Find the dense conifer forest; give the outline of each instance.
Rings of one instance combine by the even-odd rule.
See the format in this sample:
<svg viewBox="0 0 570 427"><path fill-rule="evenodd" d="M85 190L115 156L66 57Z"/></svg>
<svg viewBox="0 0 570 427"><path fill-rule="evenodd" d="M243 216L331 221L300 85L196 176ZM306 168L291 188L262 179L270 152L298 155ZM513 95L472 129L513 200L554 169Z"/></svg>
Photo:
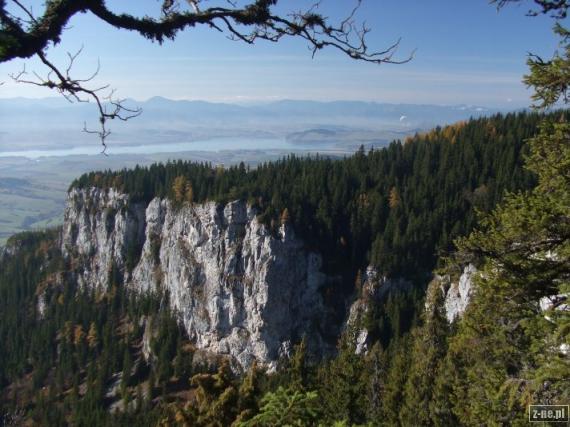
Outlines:
<svg viewBox="0 0 570 427"><path fill-rule="evenodd" d="M357 270L372 262L386 274L422 278L434 268L439 254L449 251L455 238L469 232L475 224L475 210L488 211L504 196L504 192L530 188L535 182L534 176L522 167L526 140L534 135L543 116L536 113L513 113L474 120L440 128L400 141L395 141L386 148L366 152L362 149L357 154L341 160L317 156L309 157L292 156L251 169L242 164L226 168L180 161L114 172L94 172L78 178L71 186L82 188L92 186L117 189L129 194L133 201L149 201L155 197L166 197L179 202L187 201L198 203L211 200L223 203L235 199L246 199L257 208L263 221L271 227L277 227L285 217L309 245L323 253L329 269L349 271L352 278Z"/></svg>
<svg viewBox="0 0 570 427"><path fill-rule="evenodd" d="M161 295L135 295L126 291L114 270L109 271L109 289L99 292L78 288L73 273L76 266L62 258L59 247L59 229L13 236L0 260L0 415L4 424L101 426L120 425L274 426L279 425L480 425L499 419L515 424L526 423L525 403L538 395L555 404L569 398L563 386L568 362L533 334L543 333L556 343L566 335L537 314L527 317L494 297L502 294L514 301L529 302L518 293L513 296L506 277L488 284L488 292L481 293L469 308L465 322L449 325L443 314L440 294L424 296L429 274L438 262L438 256L451 250L453 239L468 235L477 222L476 210L489 214L504 197L516 204L505 192L532 189L544 177L539 154L527 144L545 118L555 123L567 115L558 111L548 116L532 113L499 115L441 128L390 145L385 149L357 153L344 159L291 157L250 170L244 164L226 169L206 164L175 162L130 170L94 173L79 178L71 187L113 187L130 194L132 200L149 202L153 197L168 197L175 203L223 202L242 197L257 206L260 217L270 228L289 220L308 245L323 253L328 269L342 272L346 277L343 298L354 298L354 281L359 270L372 263L389 276L415 278L416 288L392 292L375 307L375 315L366 320L378 339L366 354L357 355L348 333L339 338L337 356L317 362L308 355L304 340L298 343L293 356L277 373L267 374L256 366L238 376L222 361L205 358L191 363L196 352ZM460 243L457 262L483 260L489 245L475 234ZM157 332L149 340L153 356L145 361L143 332L146 322L154 322ZM522 168L526 156L534 160L536 167ZM553 353L547 364L540 354ZM519 330L521 323L535 328ZM506 237L498 232L494 242ZM512 329L503 329L505 318ZM489 267L488 278L497 271ZM482 225L493 228L493 220Z"/></svg>

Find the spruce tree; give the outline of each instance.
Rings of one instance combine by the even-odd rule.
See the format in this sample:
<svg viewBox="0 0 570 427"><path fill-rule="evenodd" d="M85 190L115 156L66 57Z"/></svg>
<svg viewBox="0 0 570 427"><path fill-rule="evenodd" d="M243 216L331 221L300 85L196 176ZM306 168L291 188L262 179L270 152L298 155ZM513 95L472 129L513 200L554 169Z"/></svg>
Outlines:
<svg viewBox="0 0 570 427"><path fill-rule="evenodd" d="M562 301L567 300L570 290L570 126L564 113L541 124L539 134L529 142L530 150L525 166L538 177L538 185L531 191L511 194L489 215L483 218L481 228L458 242L462 257L481 260L481 272L477 280L477 291L456 336L452 340L448 360L460 374L453 381L455 413L461 422L468 424L482 424L505 420L522 424L528 419L527 404L562 404L569 399L570 362L567 347L570 335L570 313ZM558 23L554 29L561 38L561 52L548 62L534 56L529 57L530 74L524 80L536 90L533 97L536 105L542 108L553 108L558 100L567 103L567 93L570 82L570 33Z"/></svg>
<svg viewBox="0 0 570 427"><path fill-rule="evenodd" d="M447 352L446 341L449 330L448 322L443 311L443 294L438 287L430 287L434 292L426 297L427 303L423 316L424 324L413 331L412 336L413 343L408 377L404 389L404 401L400 414L402 425L411 425L416 423L423 426L433 425L433 419L436 414L432 415L430 403L433 399L434 384L439 374L439 364Z"/></svg>
<svg viewBox="0 0 570 427"><path fill-rule="evenodd" d="M364 367L364 358L355 352L355 346L345 333L338 346L338 355L329 362L325 364L319 373L319 393L324 411L330 423L336 420L346 421L349 425L364 423L366 416L366 400L363 395L365 388Z"/></svg>
<svg viewBox="0 0 570 427"><path fill-rule="evenodd" d="M260 413L248 421L238 423L237 427L278 426L310 426L315 425L320 420L318 406L318 394L314 391L306 392L279 387L275 392L269 392L262 398Z"/></svg>

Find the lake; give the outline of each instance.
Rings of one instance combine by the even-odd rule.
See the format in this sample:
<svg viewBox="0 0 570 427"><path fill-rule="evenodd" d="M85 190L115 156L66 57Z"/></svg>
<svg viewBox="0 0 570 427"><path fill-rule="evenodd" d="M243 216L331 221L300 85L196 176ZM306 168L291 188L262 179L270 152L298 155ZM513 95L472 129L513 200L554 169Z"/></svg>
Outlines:
<svg viewBox="0 0 570 427"><path fill-rule="evenodd" d="M155 143L140 145L128 145L117 142L109 143L106 153L110 155L117 154L144 154L169 153L195 151L202 151L213 152L231 150L289 150L293 151L306 150L316 150L317 146L310 144L305 145L296 143L294 144L284 139L238 138L212 138L214 139L169 143ZM86 145L49 150L36 150L8 151L0 152L0 157L23 157L34 159L45 157L58 157L78 155L101 155L101 145L94 142ZM335 147L318 144L318 150L329 151L338 151Z"/></svg>

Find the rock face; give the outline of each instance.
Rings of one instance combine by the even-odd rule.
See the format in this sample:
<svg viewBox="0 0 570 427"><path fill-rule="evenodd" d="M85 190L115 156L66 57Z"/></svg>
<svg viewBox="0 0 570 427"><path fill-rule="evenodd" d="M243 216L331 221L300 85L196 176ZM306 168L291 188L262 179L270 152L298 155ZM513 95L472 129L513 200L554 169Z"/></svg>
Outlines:
<svg viewBox="0 0 570 427"><path fill-rule="evenodd" d="M143 203L131 204L127 195L121 194L113 190L103 191L94 188L85 191L74 190L70 191L65 209L62 239L62 252L64 257L69 258L73 256L83 268L82 273L77 276L80 285L104 290L108 284L113 265L120 271L127 270L126 265L133 257L133 253L144 242L145 234L145 207ZM128 270L124 276L126 282L129 278Z"/></svg>
<svg viewBox="0 0 570 427"><path fill-rule="evenodd" d="M545 319L557 327L561 327L558 322L563 318L560 314L565 313L566 315L570 314L570 294L567 293L563 294L552 295L540 298L538 305ZM564 342L557 347L560 354L566 356L570 355L570 343Z"/></svg>
<svg viewBox="0 0 570 427"><path fill-rule="evenodd" d="M477 273L477 269L472 264L468 264L464 269L458 281L452 281L450 276L436 276L429 286L427 294L433 293L436 288L443 293L444 299L444 309L447 320L451 323L460 318L466 310L470 300L473 288L473 276ZM426 305L430 303L430 299L426 298Z"/></svg>
<svg viewBox="0 0 570 427"><path fill-rule="evenodd" d="M412 284L402 279L390 279L382 276L374 266L368 266L361 283L361 295L353 303L350 308L347 323L347 330L352 336L355 347L356 354L366 353L369 348L371 339L369 330L366 328L365 321L366 317L373 306L379 303L381 299L387 295L389 291L398 290L405 290L411 287Z"/></svg>
<svg viewBox="0 0 570 427"><path fill-rule="evenodd" d="M325 309L318 291L327 278L321 271L321 255L307 251L290 226L284 224L275 236L257 219L255 210L242 201L231 202L224 206L211 202L198 205L174 207L169 200L153 199L148 206L129 202L128 196L112 190L89 189L83 190L74 189L69 192L62 237L63 256L79 261L78 281L80 285L104 289L108 285L111 272L118 274L125 285L138 292L163 290L168 292L170 304L178 313L191 339L198 348L230 356L244 369L256 360L272 369L281 356L288 354L294 342L306 335L312 348L323 349L327 347L318 331L323 327Z"/></svg>

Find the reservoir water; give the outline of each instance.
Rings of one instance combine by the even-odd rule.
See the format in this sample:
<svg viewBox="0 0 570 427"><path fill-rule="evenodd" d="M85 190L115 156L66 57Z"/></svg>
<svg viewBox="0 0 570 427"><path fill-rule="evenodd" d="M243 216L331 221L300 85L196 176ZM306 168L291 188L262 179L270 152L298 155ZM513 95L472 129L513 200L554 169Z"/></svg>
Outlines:
<svg viewBox="0 0 570 427"><path fill-rule="evenodd" d="M290 142L285 139L235 138L214 138L214 139L169 143L154 143L141 145L123 144L115 142L109 144L106 153L110 155L117 154L146 154L197 151L204 151L213 152L231 150L286 150L295 151L304 150L335 151L334 147L323 145L306 145ZM102 145L95 143L50 150L34 150L8 151L0 152L0 157L23 157L34 159L45 157L59 157L77 155L100 155Z"/></svg>

